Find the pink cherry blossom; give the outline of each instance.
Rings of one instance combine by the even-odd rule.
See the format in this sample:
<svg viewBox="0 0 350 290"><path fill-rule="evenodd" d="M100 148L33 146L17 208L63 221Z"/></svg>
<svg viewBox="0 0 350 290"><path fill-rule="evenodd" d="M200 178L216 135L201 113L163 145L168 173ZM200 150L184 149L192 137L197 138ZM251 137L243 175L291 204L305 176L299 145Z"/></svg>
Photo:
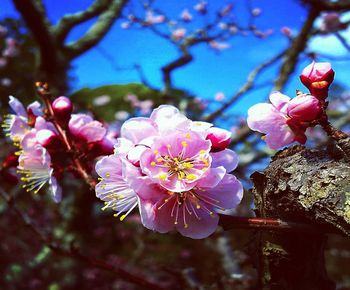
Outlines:
<svg viewBox="0 0 350 290"><path fill-rule="evenodd" d="M105 205L102 209L110 208L117 212L115 216L120 216L121 221L138 205L138 198L133 188L131 187L132 183L128 180L128 176L125 175L126 172L135 179L137 176L141 176L139 169L135 167L119 155L115 154L113 155L107 156L98 161L95 168L97 173L100 177L100 182L95 186L96 196L105 202Z"/></svg>
<svg viewBox="0 0 350 290"><path fill-rule="evenodd" d="M324 33L329 33L338 31L347 27L347 25L341 22L340 18L340 14L336 12L331 12L324 14L322 17L322 21L320 25L320 31Z"/></svg>
<svg viewBox="0 0 350 290"><path fill-rule="evenodd" d="M145 23L147 25L151 25L163 23L165 20L165 16L163 15L154 15L153 11L149 10L146 14Z"/></svg>
<svg viewBox="0 0 350 290"><path fill-rule="evenodd" d="M9 105L14 113L7 115L3 122L2 126L8 137L18 145L21 140L22 140L24 136L31 128L29 125L30 122L34 124L36 117L42 115L42 111L38 102L33 102L25 109L22 103L17 99L10 95L9 100Z"/></svg>
<svg viewBox="0 0 350 290"><path fill-rule="evenodd" d="M320 103L318 99L311 95L303 94L301 94L292 99L288 102L287 113L289 117L296 121L306 122L315 120L320 113L321 111L321 107Z"/></svg>
<svg viewBox="0 0 350 290"><path fill-rule="evenodd" d="M270 95L270 100L271 104L265 103L256 104L248 110L248 116L247 123L250 128L251 129L265 134L264 139L270 148L275 149L288 145L296 141L303 144L306 142L306 137L304 133L306 128L300 125L288 116L288 105L290 101L290 98L278 92L276 92Z"/></svg>
<svg viewBox="0 0 350 290"><path fill-rule="evenodd" d="M181 19L187 22L190 22L191 21L193 17L191 13L190 13L188 9L184 9L181 13L180 18L181 16Z"/></svg>
<svg viewBox="0 0 350 290"><path fill-rule="evenodd" d="M310 91L312 95L320 99L325 99L328 95L328 89L332 82L333 82L335 73L331 66L331 64L326 62L312 62L311 64L304 68L300 76L301 81Z"/></svg>
<svg viewBox="0 0 350 290"><path fill-rule="evenodd" d="M71 134L76 138L84 140L87 142L93 142L102 140L106 134L107 131L103 124L95 120L91 116L84 114L72 114L71 118L68 125L70 134Z"/></svg>
<svg viewBox="0 0 350 290"><path fill-rule="evenodd" d="M194 6L194 9L200 13L202 14L206 14L207 10L207 5L209 4L205 1L200 1L199 3Z"/></svg>
<svg viewBox="0 0 350 290"><path fill-rule="evenodd" d="M171 35L172 39L176 40L174 41L179 41L183 39L185 37L187 30L184 28L179 28L175 30L174 30Z"/></svg>
<svg viewBox="0 0 350 290"><path fill-rule="evenodd" d="M55 202L59 202L61 200L62 190L58 184L56 178L53 174L53 168L51 168L51 160L50 156L45 148L38 144L36 144L28 150L22 153L19 158L19 163L18 168L20 173L23 174L22 181L27 182L24 186L28 191L32 191L35 193L39 192L42 187L46 184L49 184L51 193Z"/></svg>
<svg viewBox="0 0 350 290"><path fill-rule="evenodd" d="M198 180L202 177L209 168L211 164L211 158L209 154L211 145L210 142L201 137L200 135L190 131L184 132L179 131L156 139L150 148L145 150L141 155L140 164L143 173L147 175L153 180L158 183L163 187L169 190L179 192L193 188Z"/></svg>
<svg viewBox="0 0 350 290"><path fill-rule="evenodd" d="M196 239L205 238L214 232L218 225L219 218L217 214L217 210L223 210L236 207L242 199L243 191L241 183L232 175L227 174L221 169L211 169L206 178L201 180L196 187L190 190L181 192L173 192L165 190L156 186L148 185L147 192L141 192L144 187L140 187L140 210L142 221L145 227L158 232L164 233L172 230L176 230L184 236Z"/></svg>
<svg viewBox="0 0 350 290"><path fill-rule="evenodd" d="M213 40L209 42L209 46L213 48L213 49L220 50L228 49L230 46L230 44L224 42L220 42Z"/></svg>

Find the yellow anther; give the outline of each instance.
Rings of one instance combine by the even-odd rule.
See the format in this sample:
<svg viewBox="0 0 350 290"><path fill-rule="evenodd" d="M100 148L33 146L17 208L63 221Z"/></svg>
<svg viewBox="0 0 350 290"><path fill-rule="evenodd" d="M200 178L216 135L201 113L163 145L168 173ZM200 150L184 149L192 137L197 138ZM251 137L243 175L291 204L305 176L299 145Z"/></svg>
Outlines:
<svg viewBox="0 0 350 290"><path fill-rule="evenodd" d="M157 150L155 150L154 153L156 155L160 152Z"/></svg>
<svg viewBox="0 0 350 290"><path fill-rule="evenodd" d="M196 206L197 209L200 209L201 207L198 203Z"/></svg>
<svg viewBox="0 0 350 290"><path fill-rule="evenodd" d="M156 162L152 161L151 164L153 166L157 165L156 164Z"/></svg>
<svg viewBox="0 0 350 290"><path fill-rule="evenodd" d="M185 177L185 176L184 172L180 171L179 173L178 171L178 179L181 180Z"/></svg>
<svg viewBox="0 0 350 290"><path fill-rule="evenodd" d="M193 164L188 162L184 162L183 164L185 168L192 168L195 166Z"/></svg>
<svg viewBox="0 0 350 290"><path fill-rule="evenodd" d="M194 174L190 174L186 176L186 179L189 180L195 180L198 176Z"/></svg>
<svg viewBox="0 0 350 290"><path fill-rule="evenodd" d="M125 219L126 215L125 214L120 217L120 221L123 221Z"/></svg>
<svg viewBox="0 0 350 290"><path fill-rule="evenodd" d="M158 176L159 179L164 181L165 180L167 179L167 175L166 174L162 174Z"/></svg>
<svg viewBox="0 0 350 290"><path fill-rule="evenodd" d="M184 228L188 228L188 224L184 224Z"/></svg>
<svg viewBox="0 0 350 290"><path fill-rule="evenodd" d="M205 154L207 152L204 150L200 150L200 154Z"/></svg>
<svg viewBox="0 0 350 290"><path fill-rule="evenodd" d="M188 139L190 139L191 136L190 133L187 133L185 137Z"/></svg>
<svg viewBox="0 0 350 290"><path fill-rule="evenodd" d="M169 159L169 157L170 156L166 155L164 157L165 160Z"/></svg>
<svg viewBox="0 0 350 290"><path fill-rule="evenodd" d="M187 147L188 145L189 144L185 141L182 141L181 143L183 147Z"/></svg>
<svg viewBox="0 0 350 290"><path fill-rule="evenodd" d="M171 149L169 148L173 147L169 144L167 146L167 148Z"/></svg>
<svg viewBox="0 0 350 290"><path fill-rule="evenodd" d="M106 176L107 178L110 177L110 173L106 173Z"/></svg>
<svg viewBox="0 0 350 290"><path fill-rule="evenodd" d="M315 82L311 83L311 85L313 88L320 89L327 87L329 83L326 81L317 81L319 82Z"/></svg>
<svg viewBox="0 0 350 290"><path fill-rule="evenodd" d="M163 159L162 158L158 158L157 161L159 163L163 162Z"/></svg>
<svg viewBox="0 0 350 290"><path fill-rule="evenodd" d="M204 171L204 172L208 170L208 167L204 167L203 169L202 167L202 171Z"/></svg>
<svg viewBox="0 0 350 290"><path fill-rule="evenodd" d="M260 138L263 140L267 139L266 138L266 135L264 135Z"/></svg>

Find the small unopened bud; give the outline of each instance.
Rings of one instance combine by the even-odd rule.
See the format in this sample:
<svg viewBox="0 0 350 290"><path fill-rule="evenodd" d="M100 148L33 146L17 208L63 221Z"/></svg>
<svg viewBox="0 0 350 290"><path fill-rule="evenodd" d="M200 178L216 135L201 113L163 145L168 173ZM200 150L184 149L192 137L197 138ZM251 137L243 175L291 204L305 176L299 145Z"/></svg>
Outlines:
<svg viewBox="0 0 350 290"><path fill-rule="evenodd" d="M216 152L219 151L226 149L229 145L231 141L231 137L232 133L226 130L220 128L214 127L212 127L207 130L208 134L206 138L206 139L211 141L212 145L212 151Z"/></svg>
<svg viewBox="0 0 350 290"><path fill-rule="evenodd" d="M308 122L315 120L317 118L321 111L321 106L319 100L313 96L311 95L303 94L297 96L291 100L288 104L287 111L288 116L292 118L297 121Z"/></svg>
<svg viewBox="0 0 350 290"><path fill-rule="evenodd" d="M92 159L93 158L100 156L109 155L113 154L114 147L112 142L108 139L107 138L103 138L102 140L94 142L88 144L88 149L89 155Z"/></svg>
<svg viewBox="0 0 350 290"><path fill-rule="evenodd" d="M62 142L59 136L54 132L50 130L46 129L41 129L43 130L39 130L36 134L36 139L39 144L48 149L58 149L62 146Z"/></svg>
<svg viewBox="0 0 350 290"><path fill-rule="evenodd" d="M61 126L66 127L73 111L73 107L72 103L67 97L63 96L61 96L54 100L52 104L52 108L54 112L54 114L57 120Z"/></svg>
<svg viewBox="0 0 350 290"><path fill-rule="evenodd" d="M311 94L319 99L325 99L328 95L328 89L332 82L333 82L335 73L331 66L331 64L326 62L320 63L312 62L311 64L304 68L300 77L301 82L310 90Z"/></svg>

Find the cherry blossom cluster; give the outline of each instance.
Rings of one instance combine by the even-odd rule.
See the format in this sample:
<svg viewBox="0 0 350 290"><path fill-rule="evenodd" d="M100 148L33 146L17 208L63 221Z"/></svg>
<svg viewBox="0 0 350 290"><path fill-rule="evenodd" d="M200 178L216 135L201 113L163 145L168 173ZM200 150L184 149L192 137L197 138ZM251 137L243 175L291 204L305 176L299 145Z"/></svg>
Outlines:
<svg viewBox="0 0 350 290"><path fill-rule="evenodd" d="M107 130L103 124L93 119L90 115L84 114L72 114L73 108L71 101L67 98L62 96L54 100L52 104L53 116L55 121L53 123L45 109L44 111L39 102L34 102L25 108L20 101L10 95L9 105L13 112L5 117L2 126L7 135L19 149L16 153L18 160L12 154L7 158L3 164L3 168L9 168L17 166L17 173L21 174L21 180L26 183L22 186L31 192L38 193L47 183L52 194L54 201L59 202L61 199L62 190L57 181L62 178L66 169L76 175L72 161L72 156L79 159L83 165L85 170L89 172L93 169L94 159L98 156L109 154L113 151L113 146L114 140L108 135ZM62 129L62 127L65 131L65 135L60 134ZM70 139L69 145L63 137Z"/></svg>
<svg viewBox="0 0 350 290"><path fill-rule="evenodd" d="M238 158L235 152L227 148L230 143L231 133L205 122L192 121L186 117L175 107L168 105L162 105L154 110L149 118L139 117L129 119L121 126L121 136L116 141L114 154L104 157L96 163L96 171L100 177L100 181L96 187L96 195L106 203L102 210L110 208L117 213L113 214L123 220L134 208L138 207L143 225L149 229L163 233L175 230L185 236L197 239L207 237L215 231L219 220L218 211L235 208L240 202L243 192L242 186L235 176L229 173L235 169L238 162Z"/></svg>
<svg viewBox="0 0 350 290"><path fill-rule="evenodd" d="M262 38L266 37L272 33L272 31L259 31L255 25L245 28L237 23L234 13L235 7L233 3L224 4L214 15L209 15L208 2L204 1L200 1L192 7L184 8L179 14L177 18L170 18L159 10L155 9L151 4L146 1L144 8L145 12L143 16L136 16L136 14L131 12L125 17L125 21L121 23L121 28L126 29L133 27L150 27L151 30L164 38L171 39L174 43L179 45L192 43L207 43L209 47L219 51L229 48L230 44L226 41L232 36L238 33L245 35L250 32L256 36ZM250 11L251 18L255 18L261 14L261 9L255 8ZM205 20L205 25L202 24L203 17ZM212 18L209 23L209 18Z"/></svg>
<svg viewBox="0 0 350 290"><path fill-rule="evenodd" d="M334 78L334 71L329 63L319 63L313 62L304 69L300 77L301 82L309 89L310 94L306 94L298 91L296 97L291 98L279 92L275 92L270 95L270 103L260 103L255 105L248 110L248 117L247 122L249 127L253 130L260 132L264 134L263 138L271 149L276 149L288 145L296 141L304 145L308 137L305 134L306 129L317 125L321 119L326 117L325 111L327 104L325 101L328 95L328 90Z"/></svg>

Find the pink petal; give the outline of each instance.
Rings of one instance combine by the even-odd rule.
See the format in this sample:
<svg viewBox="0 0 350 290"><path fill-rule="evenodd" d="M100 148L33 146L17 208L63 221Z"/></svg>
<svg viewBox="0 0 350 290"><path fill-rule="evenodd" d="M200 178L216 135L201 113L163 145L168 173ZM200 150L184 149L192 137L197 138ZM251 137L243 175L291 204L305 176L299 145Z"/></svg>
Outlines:
<svg viewBox="0 0 350 290"><path fill-rule="evenodd" d="M121 136L130 140L135 144L137 144L144 139L153 135L158 135L154 122L150 119L148 118L139 117L137 118L132 118L127 121L122 125L121 130Z"/></svg>
<svg viewBox="0 0 350 290"><path fill-rule="evenodd" d="M212 167L218 167L222 166L229 172L233 171L237 166L239 161L239 157L238 156L234 151L229 149L225 149L225 150L218 152L214 152L210 154L212 157Z"/></svg>

